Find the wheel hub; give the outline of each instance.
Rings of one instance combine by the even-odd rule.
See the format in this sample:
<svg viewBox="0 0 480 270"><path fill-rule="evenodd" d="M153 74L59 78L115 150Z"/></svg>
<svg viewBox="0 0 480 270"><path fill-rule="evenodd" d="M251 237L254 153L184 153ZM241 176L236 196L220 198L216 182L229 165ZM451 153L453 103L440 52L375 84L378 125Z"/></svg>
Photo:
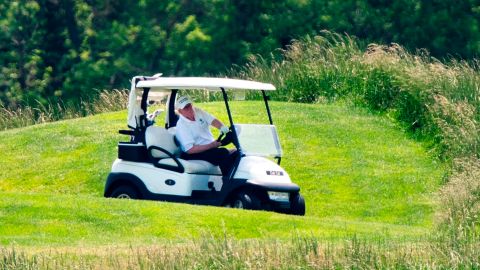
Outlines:
<svg viewBox="0 0 480 270"><path fill-rule="evenodd" d="M234 204L233 205L234 209L235 208L243 209L244 208L243 203L241 200L235 200Z"/></svg>
<svg viewBox="0 0 480 270"><path fill-rule="evenodd" d="M122 199L131 199L131 197L127 194L119 194L117 197L117 198Z"/></svg>

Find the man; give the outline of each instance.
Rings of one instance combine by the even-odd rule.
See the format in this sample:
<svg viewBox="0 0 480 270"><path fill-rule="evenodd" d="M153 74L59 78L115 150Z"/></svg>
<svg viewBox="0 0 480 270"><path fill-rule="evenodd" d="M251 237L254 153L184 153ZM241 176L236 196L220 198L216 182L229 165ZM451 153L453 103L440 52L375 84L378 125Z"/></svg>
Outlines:
<svg viewBox="0 0 480 270"><path fill-rule="evenodd" d="M176 137L180 144L182 151L181 158L187 160L204 160L219 166L224 177L228 176L237 154L237 151L230 151L224 148L219 148L222 144L214 139L209 127L210 125L218 129L225 134L230 129L217 119L208 113L200 109L193 106L191 101L188 96L178 97L175 105L180 115L179 119L176 126Z"/></svg>

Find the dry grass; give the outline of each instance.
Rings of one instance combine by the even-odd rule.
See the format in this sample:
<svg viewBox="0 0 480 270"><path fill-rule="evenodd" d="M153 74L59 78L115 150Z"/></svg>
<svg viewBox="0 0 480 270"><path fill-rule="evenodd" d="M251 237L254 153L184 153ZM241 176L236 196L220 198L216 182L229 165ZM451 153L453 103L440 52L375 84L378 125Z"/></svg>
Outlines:
<svg viewBox="0 0 480 270"><path fill-rule="evenodd" d="M445 185L439 193L441 207L438 211L438 231L435 250L441 255L433 257L449 261L454 268L467 265L478 267L480 235L480 82L479 62L475 60L469 62L450 59L443 61L430 57L426 50L411 54L397 44L384 45L372 44L362 51L352 37L325 32L319 36L295 42L284 52L281 60L256 58L252 59L251 63L236 73L243 77L275 82L279 89L277 99L301 102L321 102L342 99L357 105L370 108L374 111L384 113L395 120L413 136L422 139L434 154L451 165L451 170Z"/></svg>
<svg viewBox="0 0 480 270"><path fill-rule="evenodd" d="M437 237L440 243L441 251L452 261L461 263L465 260L473 260L480 261L480 163L478 159L472 158L468 159L461 159L455 160L453 172L448 181L441 189L439 199L440 197L442 208L438 212L438 222L441 230Z"/></svg>
<svg viewBox="0 0 480 270"><path fill-rule="evenodd" d="M252 58L250 63L240 70L235 72L235 76L265 81L272 81L279 90L274 94L276 99L298 102L322 102L343 99L361 106L367 106L373 110L387 113L404 125L406 129L427 140L431 140L440 157L446 160L461 157L480 156L479 148L480 138L480 75L477 62L470 63L453 59L445 63L431 57L424 50L414 54L405 51L399 44L382 45L372 44L362 51L353 38L324 31L323 35L294 42L283 54L281 60L259 58Z"/></svg>
<svg viewBox="0 0 480 270"><path fill-rule="evenodd" d="M81 100L77 103L70 103L66 104L61 101L54 103L49 103L46 105L38 102L36 106L23 106L15 108L10 108L2 106L0 108L0 130L4 130L8 129L21 127L48 122L56 121L64 119L71 119L106 112L122 110L127 107L128 93L123 90L113 90L111 91L102 91L96 98L89 100Z"/></svg>
<svg viewBox="0 0 480 270"><path fill-rule="evenodd" d="M465 259L456 262L438 250L435 246L428 244L405 244L399 245L383 241L376 243L369 243L358 239L354 237L342 243L335 244L324 242L317 238L294 236L291 241L283 242L272 240L237 240L227 237L220 239L207 236L199 240L180 243L166 243L153 246L135 247L105 247L101 248L53 249L45 251L28 252L11 249L0 250L0 268L5 269L337 269L341 268L360 269L391 269L395 268L414 269L474 268L479 266L476 262Z"/></svg>

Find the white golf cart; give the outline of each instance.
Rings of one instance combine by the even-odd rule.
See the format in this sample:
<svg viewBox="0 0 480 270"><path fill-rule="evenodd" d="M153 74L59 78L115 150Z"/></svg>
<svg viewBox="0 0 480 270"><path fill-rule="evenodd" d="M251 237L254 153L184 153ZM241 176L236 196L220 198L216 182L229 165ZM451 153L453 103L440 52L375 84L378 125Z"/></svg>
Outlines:
<svg viewBox="0 0 480 270"><path fill-rule="evenodd" d="M274 85L250 81L224 78L137 76L132 79L128 108L128 130L119 130L121 134L130 135L130 141L118 143L118 158L114 162L106 183L104 197L158 200L206 205L225 206L256 210L267 210L298 215L305 215L305 202L299 191L299 186L293 183L285 170L279 166L282 154L276 129L272 121L266 92L275 90ZM230 131L223 139L219 137L223 144L233 143L239 153L228 176L222 177L219 167L202 160L184 160L180 158L180 150L175 139L175 128L178 118L174 106L178 92L185 89L196 90L221 91L223 96L230 124ZM257 90L262 92L270 124L234 124L229 106L226 90L238 91ZM165 116L165 127L153 125L153 119L158 113L149 115L147 111L149 99L166 99Z"/></svg>

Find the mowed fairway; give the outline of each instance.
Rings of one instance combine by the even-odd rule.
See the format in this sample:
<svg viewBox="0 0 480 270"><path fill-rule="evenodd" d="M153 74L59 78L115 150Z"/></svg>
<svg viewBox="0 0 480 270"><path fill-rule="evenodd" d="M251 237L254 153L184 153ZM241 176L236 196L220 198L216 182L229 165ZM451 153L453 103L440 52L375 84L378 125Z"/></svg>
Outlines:
<svg viewBox="0 0 480 270"><path fill-rule="evenodd" d="M6 246L12 245L29 246L77 246L140 245L197 238L206 235L220 236L227 234L234 238L291 239L295 234L310 235L328 239L342 239L354 235L370 239L384 238L418 242L432 230L435 206L434 195L440 185L443 174L442 164L432 158L420 143L412 140L386 117L374 115L362 109L353 108L339 104L321 105L271 102L274 123L278 129L284 154L282 164L294 182L300 186L307 205L306 217L289 216L281 214L160 202L103 199L103 186L111 165L116 156L116 142L129 139L116 131L126 127L126 112L124 111L0 132L0 151L3 156L0 162L0 244ZM268 123L262 102L245 101L231 104L236 123ZM228 123L223 103L212 102L198 105Z"/></svg>

